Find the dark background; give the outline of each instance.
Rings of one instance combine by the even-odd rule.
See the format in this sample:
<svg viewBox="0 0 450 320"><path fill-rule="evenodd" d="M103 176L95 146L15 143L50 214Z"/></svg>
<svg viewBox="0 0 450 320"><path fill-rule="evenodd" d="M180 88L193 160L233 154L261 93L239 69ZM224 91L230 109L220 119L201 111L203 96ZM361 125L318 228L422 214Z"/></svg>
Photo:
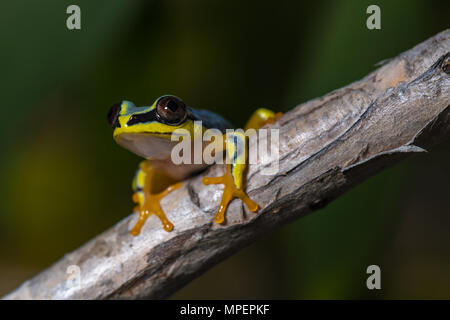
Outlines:
<svg viewBox="0 0 450 320"><path fill-rule="evenodd" d="M282 111L359 79L374 69L377 62L395 56L448 27L448 1L274 1L270 2L214 1L56 1L2 1L0 8L1 117L0 138L0 295L5 294L62 256L131 213L131 180L140 158L114 143L105 113L114 102L124 99L143 105L151 104L156 97L166 93L176 94L193 107L207 108L222 114L241 127L255 108L263 106ZM411 158L377 175L341 197L322 210L279 229L209 271L175 294L175 298L450 298L450 227L449 180L450 146L448 142L425 154ZM382 291L369 291L366 287L366 267L372 264L380 265L382 274ZM77 3L81 8L81 30L71 31L66 28L66 7ZM366 9L372 3L381 7L381 30L368 30Z"/></svg>

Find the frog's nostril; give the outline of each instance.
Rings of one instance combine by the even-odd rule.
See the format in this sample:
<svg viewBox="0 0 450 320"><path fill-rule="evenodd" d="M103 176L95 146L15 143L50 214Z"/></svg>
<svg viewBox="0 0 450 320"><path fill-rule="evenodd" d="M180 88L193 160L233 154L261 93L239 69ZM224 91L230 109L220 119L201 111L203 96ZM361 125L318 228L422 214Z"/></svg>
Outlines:
<svg viewBox="0 0 450 320"><path fill-rule="evenodd" d="M107 115L108 122L109 124L112 128L119 127L120 127L120 125L118 121L118 117L121 109L121 102L114 104L110 109Z"/></svg>

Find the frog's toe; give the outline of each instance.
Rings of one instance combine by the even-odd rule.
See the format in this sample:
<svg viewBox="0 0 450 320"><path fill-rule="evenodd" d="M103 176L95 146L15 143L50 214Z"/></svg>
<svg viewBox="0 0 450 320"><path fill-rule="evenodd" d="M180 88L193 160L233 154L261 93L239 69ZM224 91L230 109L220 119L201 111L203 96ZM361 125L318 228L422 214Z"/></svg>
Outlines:
<svg viewBox="0 0 450 320"><path fill-rule="evenodd" d="M251 199L243 190L237 188L233 185L226 185L225 183L225 188L224 193L221 200L221 203L214 219L215 222L220 224L225 221L225 214L230 202L235 198L238 198L242 200L250 211L257 212L259 208L258 204Z"/></svg>
<svg viewBox="0 0 450 320"><path fill-rule="evenodd" d="M182 183L177 183L170 186L160 193L156 194L149 194L145 195L145 198L141 205L136 205L135 210L139 212L139 217L137 222L133 228L130 232L131 235L135 236L139 234L143 225L147 219L151 214L155 214L160 220L163 225L164 230L168 232L173 231L174 225L169 221L161 207L160 204L161 199L171 192L181 187ZM135 198L133 195L133 201Z"/></svg>
<svg viewBox="0 0 450 320"><path fill-rule="evenodd" d="M164 230L169 232L173 230L173 224L169 221L164 212L161 208L159 203L159 199L155 197L151 197L147 199L145 206L136 206L136 208L139 213L139 217L137 222L133 228L130 232L131 235L136 236L139 234L144 224L147 219L151 214L155 214L160 220L163 225Z"/></svg>
<svg viewBox="0 0 450 320"><path fill-rule="evenodd" d="M228 165L227 169L224 175L219 177L207 177L203 178L202 182L206 185L213 184L224 184L224 190L220 204L217 212L214 219L215 222L220 224L225 221L225 214L230 202L234 199L238 198L242 200L250 211L257 212L259 208L258 204L251 199L242 189L239 188L235 185L234 178Z"/></svg>

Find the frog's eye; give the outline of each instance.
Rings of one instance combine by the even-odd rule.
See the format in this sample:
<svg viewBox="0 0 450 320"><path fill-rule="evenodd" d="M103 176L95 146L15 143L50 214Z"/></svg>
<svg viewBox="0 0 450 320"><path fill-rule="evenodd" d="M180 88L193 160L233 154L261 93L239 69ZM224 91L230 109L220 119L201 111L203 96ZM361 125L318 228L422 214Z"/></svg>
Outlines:
<svg viewBox="0 0 450 320"><path fill-rule="evenodd" d="M119 114L121 109L121 102L114 104L110 109L107 115L108 122L112 128L119 127L120 127L120 125L118 121Z"/></svg>
<svg viewBox="0 0 450 320"><path fill-rule="evenodd" d="M182 123L186 118L187 114L185 105L183 101L173 96L164 96L159 98L156 104L156 112L159 119L161 122L171 125L176 125Z"/></svg>

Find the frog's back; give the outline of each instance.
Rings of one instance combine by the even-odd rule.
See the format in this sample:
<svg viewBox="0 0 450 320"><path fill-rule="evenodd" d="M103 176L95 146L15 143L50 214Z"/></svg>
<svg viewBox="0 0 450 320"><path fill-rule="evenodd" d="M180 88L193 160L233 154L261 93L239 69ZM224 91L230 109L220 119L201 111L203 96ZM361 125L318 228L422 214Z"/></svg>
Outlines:
<svg viewBox="0 0 450 320"><path fill-rule="evenodd" d="M218 129L223 132L227 129L234 129L234 126L227 120L221 116L211 111L207 110L189 108L188 110L190 118L195 121L202 121L203 126L209 129L214 129L212 128Z"/></svg>

